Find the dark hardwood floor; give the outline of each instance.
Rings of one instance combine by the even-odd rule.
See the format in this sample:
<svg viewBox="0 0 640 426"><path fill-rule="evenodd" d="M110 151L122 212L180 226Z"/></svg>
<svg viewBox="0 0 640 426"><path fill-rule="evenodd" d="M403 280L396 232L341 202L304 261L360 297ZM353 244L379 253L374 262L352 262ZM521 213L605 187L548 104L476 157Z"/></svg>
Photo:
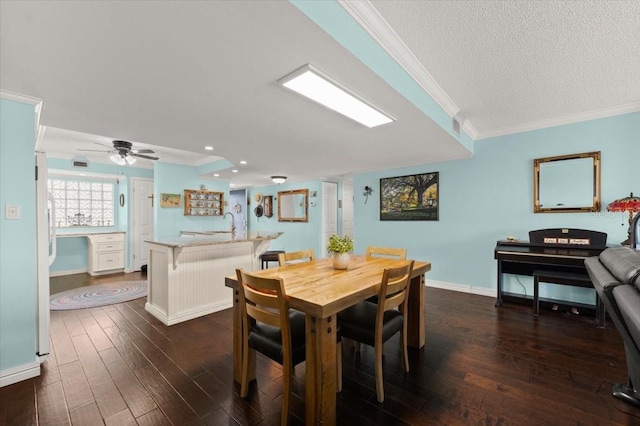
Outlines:
<svg viewBox="0 0 640 426"><path fill-rule="evenodd" d="M640 425L640 411L615 399L610 393L612 384L626 380L625 356L621 339L610 321L605 329L594 327L595 319L546 310L535 320L528 306L509 304L495 309L493 298L426 288L426 348L410 352L410 373L403 373L397 336L387 343L384 362L385 403L376 402L372 349L366 346L358 357L351 351L343 351L343 391L338 395L337 424L380 425ZM52 351L39 377L0 389L0 425L216 425L279 425L282 387L281 367L258 354L257 384L252 385L248 399L240 398L232 377L232 321L230 309L166 328L144 310L144 298L127 303L76 311L52 311L51 316ZM304 424L304 363L297 367L289 424ZM96 279L83 275L51 279L55 291L93 283L140 278L130 273Z"/></svg>

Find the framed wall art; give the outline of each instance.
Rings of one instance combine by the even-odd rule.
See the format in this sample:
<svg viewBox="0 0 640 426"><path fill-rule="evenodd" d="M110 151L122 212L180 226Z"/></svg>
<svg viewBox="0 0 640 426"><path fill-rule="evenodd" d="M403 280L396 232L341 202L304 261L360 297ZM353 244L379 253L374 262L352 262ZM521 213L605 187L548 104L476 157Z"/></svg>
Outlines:
<svg viewBox="0 0 640 426"><path fill-rule="evenodd" d="M167 208L177 208L181 206L181 194L173 194L163 193L162 192L161 197L160 207Z"/></svg>
<svg viewBox="0 0 640 426"><path fill-rule="evenodd" d="M380 221L439 221L439 172L434 172L380 179Z"/></svg>

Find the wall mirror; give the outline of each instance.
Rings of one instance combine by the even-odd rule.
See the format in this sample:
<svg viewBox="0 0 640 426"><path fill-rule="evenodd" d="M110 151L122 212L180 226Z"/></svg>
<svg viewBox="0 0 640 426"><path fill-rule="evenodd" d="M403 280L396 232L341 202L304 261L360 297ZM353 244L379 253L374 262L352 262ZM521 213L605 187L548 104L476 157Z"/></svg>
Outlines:
<svg viewBox="0 0 640 426"><path fill-rule="evenodd" d="M562 212L594 212L600 210L601 197L600 190L600 152L585 153L534 159L534 213Z"/></svg>
<svg viewBox="0 0 640 426"><path fill-rule="evenodd" d="M281 222L308 222L308 189L299 189L301 190L282 191L278 193L278 220Z"/></svg>

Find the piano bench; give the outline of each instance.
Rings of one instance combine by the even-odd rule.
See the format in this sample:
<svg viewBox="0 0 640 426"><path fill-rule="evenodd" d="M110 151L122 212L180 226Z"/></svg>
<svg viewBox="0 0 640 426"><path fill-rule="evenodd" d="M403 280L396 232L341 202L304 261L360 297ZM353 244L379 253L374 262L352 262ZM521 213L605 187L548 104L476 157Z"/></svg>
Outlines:
<svg viewBox="0 0 640 426"><path fill-rule="evenodd" d="M534 316L539 316L539 282L574 286L588 288L594 288L590 278L586 273L584 274L564 272L543 270L536 270L533 272L534 284L533 310L534 312ZM605 307L597 293L596 294L596 315L599 327L605 327Z"/></svg>

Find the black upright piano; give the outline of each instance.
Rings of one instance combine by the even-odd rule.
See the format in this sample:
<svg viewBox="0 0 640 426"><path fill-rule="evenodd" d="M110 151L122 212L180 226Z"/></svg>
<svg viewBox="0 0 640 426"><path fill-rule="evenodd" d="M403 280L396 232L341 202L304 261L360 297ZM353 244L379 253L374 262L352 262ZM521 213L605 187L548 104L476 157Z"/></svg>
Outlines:
<svg viewBox="0 0 640 426"><path fill-rule="evenodd" d="M584 264L586 258L598 255L607 248L606 244L607 234L595 231L565 228L548 229L529 231L529 241L514 241L504 240L498 241L495 249L494 256L497 261L497 296L496 307L501 306L504 300L513 301L521 301L524 296L503 291L503 273L525 275L534 277L534 292L533 299L534 315L538 314L539 305L538 290L538 282L543 282L593 288ZM600 326L604 326L604 307L600 302L596 293L596 315Z"/></svg>

